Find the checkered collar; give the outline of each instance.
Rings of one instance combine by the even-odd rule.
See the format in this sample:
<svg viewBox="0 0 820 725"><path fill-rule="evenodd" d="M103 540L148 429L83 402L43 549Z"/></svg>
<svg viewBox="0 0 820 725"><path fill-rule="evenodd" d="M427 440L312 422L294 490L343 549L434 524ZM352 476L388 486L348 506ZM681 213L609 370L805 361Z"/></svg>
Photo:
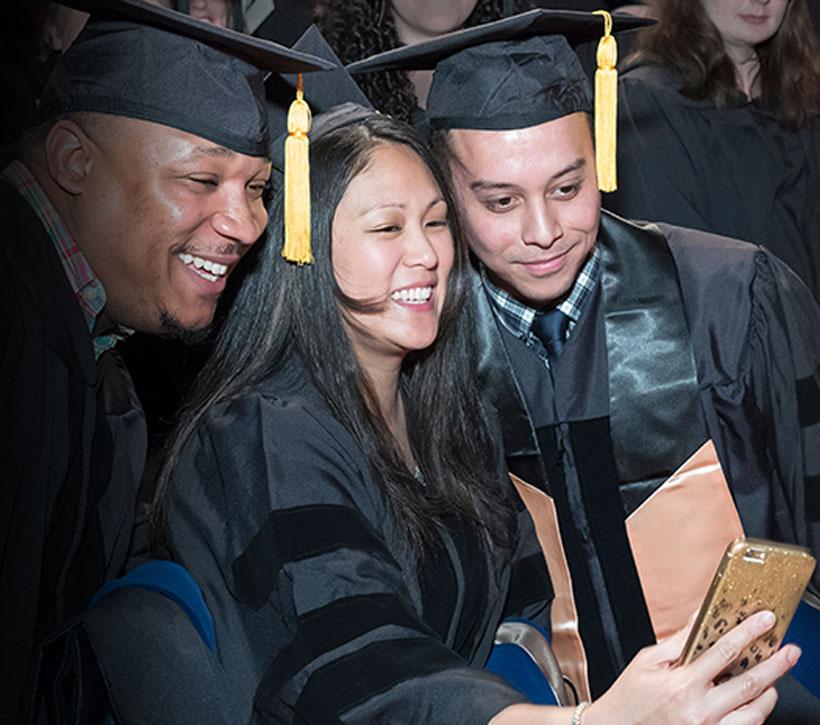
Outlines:
<svg viewBox="0 0 820 725"><path fill-rule="evenodd" d="M533 320L539 311L522 303L490 281L483 264L480 268L483 285L500 320L511 333L523 340L531 342L534 337L531 332ZM580 318L584 307L595 288L600 274L600 254L596 246L583 266L569 295L556 307L570 318L569 329L570 334Z"/></svg>
<svg viewBox="0 0 820 725"><path fill-rule="evenodd" d="M2 172L0 179L11 185L18 192L34 211L44 226L54 246L92 337L96 360L105 351L114 347L119 340L131 331L120 329L121 334L111 333L93 335L94 328L107 302L105 290L96 276L48 197L28 168L21 161L13 161Z"/></svg>

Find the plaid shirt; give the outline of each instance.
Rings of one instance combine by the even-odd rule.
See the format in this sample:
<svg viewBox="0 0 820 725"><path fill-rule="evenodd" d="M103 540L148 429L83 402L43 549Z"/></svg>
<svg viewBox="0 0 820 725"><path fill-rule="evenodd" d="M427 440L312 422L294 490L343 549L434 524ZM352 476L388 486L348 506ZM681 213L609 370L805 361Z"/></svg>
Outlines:
<svg viewBox="0 0 820 725"><path fill-rule="evenodd" d="M496 286L488 279L484 266L482 264L481 271L482 282L499 320L511 333L523 341L536 352L548 368L549 364L547 353L541 342L532 332L532 324L538 311L521 303L509 294ZM599 278L600 262L598 249L595 247L592 254L582 268L570 293L564 301L556 307L569 318L569 323L567 336L569 337L580 318L584 307L592 293Z"/></svg>
<svg viewBox="0 0 820 725"><path fill-rule="evenodd" d="M0 178L15 188L35 212L47 231L53 243L75 296L82 311L94 344L95 359L112 347L121 339L122 335L111 333L93 336L95 325L106 304L107 299L103 286L97 278L45 193L27 167L19 161L14 161L7 166Z"/></svg>

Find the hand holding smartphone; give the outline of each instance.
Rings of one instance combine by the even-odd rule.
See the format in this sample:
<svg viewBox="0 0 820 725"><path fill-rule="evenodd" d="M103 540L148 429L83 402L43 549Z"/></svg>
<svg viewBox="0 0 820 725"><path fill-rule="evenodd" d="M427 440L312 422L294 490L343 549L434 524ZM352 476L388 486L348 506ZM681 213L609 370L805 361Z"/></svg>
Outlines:
<svg viewBox="0 0 820 725"><path fill-rule="evenodd" d="M769 657L778 649L814 570L815 560L805 548L765 540L740 538L733 541L727 548L685 645L679 663L684 665L694 661L724 634L748 617L761 610L770 610L775 613L777 621L774 627L742 651L736 661L725 671L725 676L732 676L740 673Z"/></svg>

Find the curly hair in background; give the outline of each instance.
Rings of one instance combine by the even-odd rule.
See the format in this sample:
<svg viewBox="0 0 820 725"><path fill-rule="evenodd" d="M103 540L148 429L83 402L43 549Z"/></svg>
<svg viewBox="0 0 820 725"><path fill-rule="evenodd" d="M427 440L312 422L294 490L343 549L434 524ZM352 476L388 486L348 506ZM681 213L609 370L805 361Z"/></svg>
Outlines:
<svg viewBox="0 0 820 725"><path fill-rule="evenodd" d="M343 63L349 63L402 45L398 35L389 0L324 0L319 22L321 31ZM409 122L417 103L412 84L406 72L396 70L362 74L355 79L376 108L382 112ZM465 23L466 28L502 18L505 14L505 0L479 0ZM529 9L530 3L526 0L516 0L512 3L513 13Z"/></svg>
<svg viewBox="0 0 820 725"><path fill-rule="evenodd" d="M652 0L651 5L658 23L641 31L638 38L638 49L632 58L674 68L683 78L682 94L696 100L709 99L719 108L729 107L745 100L745 96L737 87L734 65L725 52L721 35L707 16L700 0ZM806 0L790 0L780 27L772 37L755 48L760 62L761 104L773 112L783 127L797 129L812 117L820 116L820 48L811 21Z"/></svg>

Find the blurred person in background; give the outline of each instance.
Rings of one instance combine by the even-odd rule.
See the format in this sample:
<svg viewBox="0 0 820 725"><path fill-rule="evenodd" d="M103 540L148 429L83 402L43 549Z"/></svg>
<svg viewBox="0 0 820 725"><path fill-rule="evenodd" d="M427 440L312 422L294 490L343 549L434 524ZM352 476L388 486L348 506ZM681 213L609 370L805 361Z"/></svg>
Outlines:
<svg viewBox="0 0 820 725"><path fill-rule="evenodd" d="M58 3L47 3L38 11L38 31L39 51L36 59L50 70L54 62L71 44L83 28L88 18L88 13L64 6Z"/></svg>
<svg viewBox="0 0 820 725"><path fill-rule="evenodd" d="M244 31L241 0L146 0L152 4L185 13L198 20L206 22L219 27L236 29L240 31Z"/></svg>
<svg viewBox="0 0 820 725"><path fill-rule="evenodd" d="M242 5L240 0L179 0L176 4L179 11L188 13L192 17L220 27L227 27L242 31L244 27L242 19Z"/></svg>
<svg viewBox="0 0 820 725"><path fill-rule="evenodd" d="M801 276L818 300L820 296L820 51L805 0L654 0L651 6L659 23L639 33L638 48L620 82L619 167L623 170L618 191L604 200L607 208L626 217L659 220L742 239L767 246Z"/></svg>
<svg viewBox="0 0 820 725"><path fill-rule="evenodd" d="M39 1L31 4L21 4L5 11L3 21L2 56L0 60L0 92L4 100L0 121L0 148L7 147L15 142L21 131L29 125L34 118L38 97L55 63L80 32L88 18L88 14L56 3ZM3 162L9 161L10 149L4 152Z"/></svg>
<svg viewBox="0 0 820 725"><path fill-rule="evenodd" d="M525 0L456 0L444 3L433 0L324 0L320 21L320 26L324 35L342 61L348 63L403 45L408 45L433 38L463 27L470 27L494 20L528 8L531 4ZM390 71L363 74L357 81L377 110L409 122L416 116L418 109L424 107L432 78L432 71Z"/></svg>

